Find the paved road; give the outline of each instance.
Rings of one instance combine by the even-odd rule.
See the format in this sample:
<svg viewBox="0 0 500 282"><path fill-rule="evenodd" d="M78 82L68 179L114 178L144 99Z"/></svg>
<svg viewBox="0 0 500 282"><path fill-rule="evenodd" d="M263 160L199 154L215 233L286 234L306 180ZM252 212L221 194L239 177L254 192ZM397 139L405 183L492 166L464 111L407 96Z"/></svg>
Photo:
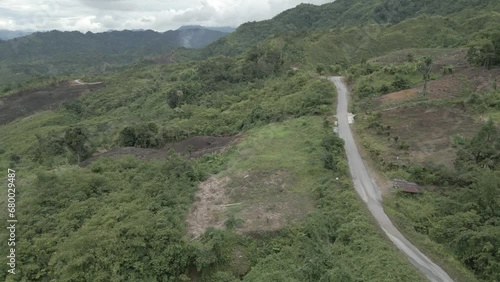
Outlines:
<svg viewBox="0 0 500 282"><path fill-rule="evenodd" d="M347 155L350 171L354 184L356 190L388 237L408 258L412 264L416 266L430 281L441 282L453 281L444 270L434 263L426 256L422 253L401 234L392 223L383 210L381 194L380 190L369 175L357 148L347 119L348 109L348 91L343 82L341 77L330 77L329 79L336 85L338 94L337 117L340 137L345 141L345 150Z"/></svg>

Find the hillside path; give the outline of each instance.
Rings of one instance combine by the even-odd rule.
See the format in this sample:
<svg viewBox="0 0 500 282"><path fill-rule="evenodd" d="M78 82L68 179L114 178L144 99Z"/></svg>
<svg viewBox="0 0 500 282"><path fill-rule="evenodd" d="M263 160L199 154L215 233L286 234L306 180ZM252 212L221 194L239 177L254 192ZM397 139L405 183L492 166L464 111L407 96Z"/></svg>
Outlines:
<svg viewBox="0 0 500 282"><path fill-rule="evenodd" d="M348 121L348 97L349 93L341 77L331 77L329 78L336 86L338 94L337 115L339 131L339 135L345 142L345 149L348 160L349 167L356 191L368 207L368 208L388 237L394 244L398 248L407 256L411 263L415 266L432 282L444 282L453 281L443 269L434 263L402 235L393 224L384 211L382 205L382 201L380 189L369 175L365 165L357 149Z"/></svg>

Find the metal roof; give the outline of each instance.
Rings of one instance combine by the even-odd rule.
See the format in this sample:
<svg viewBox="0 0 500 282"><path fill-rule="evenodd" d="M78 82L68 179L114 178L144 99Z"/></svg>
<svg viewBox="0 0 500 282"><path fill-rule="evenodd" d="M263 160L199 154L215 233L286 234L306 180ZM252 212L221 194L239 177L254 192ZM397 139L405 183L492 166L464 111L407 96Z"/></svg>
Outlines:
<svg viewBox="0 0 500 282"><path fill-rule="evenodd" d="M394 182L394 187L395 187L404 192L411 193L422 193L421 188L420 186L415 183L406 181L404 180L395 179Z"/></svg>

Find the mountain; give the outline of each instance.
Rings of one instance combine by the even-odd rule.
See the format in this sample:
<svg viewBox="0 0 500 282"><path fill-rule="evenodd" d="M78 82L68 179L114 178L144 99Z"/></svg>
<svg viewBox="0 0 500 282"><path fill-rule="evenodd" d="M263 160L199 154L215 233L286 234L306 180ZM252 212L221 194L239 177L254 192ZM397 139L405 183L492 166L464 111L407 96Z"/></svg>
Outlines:
<svg viewBox="0 0 500 282"><path fill-rule="evenodd" d="M285 11L271 19L257 22L244 23L228 36L209 45L205 52L205 57L216 55L236 55L272 35L295 32L327 31L331 29L350 27L361 25L378 24L383 26L397 24L407 19L423 15L448 16L461 13L465 15L469 12L480 11L493 11L500 12L500 2L493 0L479 0L463 1L445 0L441 1L423 0L339 0L319 6L308 4L301 4L294 8Z"/></svg>
<svg viewBox="0 0 500 282"><path fill-rule="evenodd" d="M321 7L304 3L267 21L246 23L235 32L201 49L176 48L173 55L167 51L176 46L204 46L202 27L159 33L153 31L110 31L106 33L47 32L9 41L5 45L14 50L0 50L0 79L12 80L27 74L53 76L0 88L0 170L8 171L9 194L0 199L22 223L15 235L17 248L0 253L22 262L15 278L8 277L13 264L0 264L0 281L427 281L417 267L395 248L357 195L345 157L344 143L334 131L336 91L328 76L345 75L359 148L364 148L363 158L371 158L375 169L368 169L382 186L384 210L403 235L458 282L500 281L500 25L499 1L339 0ZM117 68L113 72L93 72L92 69L164 53L165 61L144 61ZM422 194L408 194L394 189L391 179L403 179L420 185ZM0 237L7 238L13 231L0 229ZM14 216L1 212L0 219ZM187 61L195 53L197 60Z"/></svg>
<svg viewBox="0 0 500 282"><path fill-rule="evenodd" d="M184 25L177 29L177 30L196 29L204 29L211 30L228 33L234 32L236 29L236 28L228 26L218 27L210 27L198 25Z"/></svg>
<svg viewBox="0 0 500 282"><path fill-rule="evenodd" d="M138 31L112 31L99 33L71 31L63 31L36 32L27 36L6 41L0 42L0 62L5 65L0 71L5 79L7 72L4 68L9 68L12 73L19 73L32 75L58 75L85 70L100 65L105 62L109 64L127 64L146 56L166 53L180 47L193 48L201 48L212 42L225 36L227 33L206 29L185 29L167 31L163 33L150 30Z"/></svg>
<svg viewBox="0 0 500 282"><path fill-rule="evenodd" d="M32 31L16 30L6 30L0 29L0 40L9 40L15 38L24 36L28 35L32 33Z"/></svg>

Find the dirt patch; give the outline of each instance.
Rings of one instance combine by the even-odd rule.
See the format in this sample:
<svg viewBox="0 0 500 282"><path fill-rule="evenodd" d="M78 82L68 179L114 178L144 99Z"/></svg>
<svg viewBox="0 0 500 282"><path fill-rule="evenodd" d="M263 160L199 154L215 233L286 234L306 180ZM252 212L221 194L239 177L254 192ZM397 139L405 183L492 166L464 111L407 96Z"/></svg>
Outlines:
<svg viewBox="0 0 500 282"><path fill-rule="evenodd" d="M227 185L226 192L231 202L236 202L241 204L228 209L227 213L242 221L242 225L236 231L240 233L251 234L261 234L276 231L289 224L299 222L306 218L310 211L314 209L314 202L311 197L303 193L295 192L291 188L296 181L291 173L285 170L250 170L232 177L231 182Z"/></svg>
<svg viewBox="0 0 500 282"><path fill-rule="evenodd" d="M458 98L470 95L475 92L484 92L491 91L495 82L500 85L500 68L488 70L484 68L478 68L471 67L466 69L456 70L455 74L446 75L435 80L429 82L428 87L428 93L424 99L434 100ZM382 109L400 105L418 98L424 98L421 94L423 86L418 84L415 88L405 90L384 95L372 101L372 108Z"/></svg>
<svg viewBox="0 0 500 282"><path fill-rule="evenodd" d="M150 149L130 147L118 148L110 150L106 152L95 155L81 163L82 166L86 166L100 158L106 157L109 158L119 158L128 155L132 155L141 160L160 160L165 158L170 150L173 150L189 157L198 157L209 153L221 151L229 145L238 141L241 137L241 135L235 135L237 136L224 137L202 136L196 136L183 141L169 144L161 149Z"/></svg>
<svg viewBox="0 0 500 282"><path fill-rule="evenodd" d="M172 149L180 153L189 155L191 157L196 157L201 156L208 153L219 151L224 148L228 145L238 141L241 137L241 135L235 135L237 136L224 137L202 136L196 136L180 142L174 143L168 145L162 149L163 151Z"/></svg>
<svg viewBox="0 0 500 282"><path fill-rule="evenodd" d="M199 189L196 195L196 200L187 218L189 236L193 239L200 237L209 227L224 228L224 224L226 219L224 212L226 208L225 204L227 204L229 200L225 193L225 187L229 181L229 177L220 178L216 176L212 176L207 180L199 185Z"/></svg>
<svg viewBox="0 0 500 282"><path fill-rule="evenodd" d="M269 201L252 203L242 207L241 211L237 214L237 218L241 218L243 220L243 224L238 230L239 233L252 234L264 234L282 229L285 226L303 221L314 207L312 200L299 194L289 193L284 193L283 197L271 197Z"/></svg>
<svg viewBox="0 0 500 282"><path fill-rule="evenodd" d="M20 118L28 116L40 111L50 110L53 109L63 102L68 101L72 101L89 92L89 91L93 91L104 86L104 84L92 85L80 84L76 84L72 82L63 82L48 88L23 91L0 99L0 124L6 124Z"/></svg>
<svg viewBox="0 0 500 282"><path fill-rule="evenodd" d="M469 95L473 92L492 91L492 86L495 81L500 82L500 68L489 70L477 67L476 68L472 68L456 71L455 74L445 76L429 83L429 98L434 99L442 99L458 97Z"/></svg>
<svg viewBox="0 0 500 282"><path fill-rule="evenodd" d="M388 94L380 97L381 98L378 98L379 102L384 105L396 103L399 103L403 101L408 100L417 96L418 96L418 90L416 89L407 89L409 90L405 90Z"/></svg>
<svg viewBox="0 0 500 282"><path fill-rule="evenodd" d="M292 191L291 186L295 180L289 172L282 170L269 171L265 170L251 170L226 177L214 176L199 185L199 190L196 194L196 200L187 219L189 236L194 239L199 237L210 227L224 229L231 218L236 233L254 235L268 234L281 229L287 225L302 221L314 208L314 200L308 195Z"/></svg>
<svg viewBox="0 0 500 282"><path fill-rule="evenodd" d="M451 138L456 135L460 134L466 137L472 137L477 131L479 127L478 123L458 106L435 107L431 106L420 105L409 108L399 108L383 112L381 122L385 125L390 127L390 138L399 137L399 143L406 142L410 147L410 153L407 162L433 162L451 166L455 155L455 150L451 146ZM391 150L394 154L388 157L405 161L398 150ZM397 143L391 146L396 149Z"/></svg>
<svg viewBox="0 0 500 282"><path fill-rule="evenodd" d="M433 57L434 61L434 65L441 67L447 65L453 65L459 68L467 64L466 58L467 50L466 48L451 49L445 48L420 48L416 49L406 49L393 52L383 56L374 58L368 61L371 63L394 64L401 64L407 61L409 53L414 54L415 59L425 56L429 55Z"/></svg>

